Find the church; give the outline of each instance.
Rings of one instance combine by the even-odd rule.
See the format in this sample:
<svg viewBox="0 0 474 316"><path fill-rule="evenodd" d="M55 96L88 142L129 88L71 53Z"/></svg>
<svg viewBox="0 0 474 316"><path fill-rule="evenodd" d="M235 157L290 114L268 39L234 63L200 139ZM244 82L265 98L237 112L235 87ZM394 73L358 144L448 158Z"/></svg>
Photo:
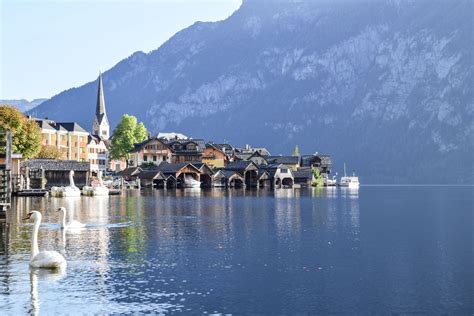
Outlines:
<svg viewBox="0 0 474 316"><path fill-rule="evenodd" d="M88 158L91 170L94 174L100 171L104 173L107 169L108 161L108 151L110 132L110 127L106 112L105 101L103 89L102 74L99 72L98 83L98 87L96 109L92 127L92 131L88 138L88 142L87 146L88 152Z"/></svg>

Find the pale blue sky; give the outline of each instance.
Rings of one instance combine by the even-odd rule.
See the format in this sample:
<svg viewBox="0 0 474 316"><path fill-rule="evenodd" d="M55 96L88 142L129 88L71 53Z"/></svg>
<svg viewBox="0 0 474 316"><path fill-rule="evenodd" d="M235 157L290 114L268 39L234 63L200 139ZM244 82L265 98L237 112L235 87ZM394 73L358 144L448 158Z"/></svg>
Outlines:
<svg viewBox="0 0 474 316"><path fill-rule="evenodd" d="M44 97L48 98L66 89L79 86L94 79L100 70L105 71L124 58L139 50L146 52L157 48L175 33L197 21L216 21L224 19L233 13L241 4L241 0L143 0L139 1L103 0L98 1L88 0L75 1L67 0L45 1L0 0L1 31L0 52L0 99L24 98L29 99Z"/></svg>

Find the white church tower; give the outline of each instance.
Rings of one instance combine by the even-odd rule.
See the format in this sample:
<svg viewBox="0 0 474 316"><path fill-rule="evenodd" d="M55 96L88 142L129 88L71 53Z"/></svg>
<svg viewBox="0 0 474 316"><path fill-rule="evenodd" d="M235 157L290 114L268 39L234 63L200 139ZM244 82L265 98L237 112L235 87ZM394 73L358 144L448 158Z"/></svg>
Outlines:
<svg viewBox="0 0 474 316"><path fill-rule="evenodd" d="M105 102L103 91L102 75L99 73L98 81L99 79L98 88L97 101L96 108L96 112L93 124L92 130L92 134L100 137L105 140L109 139L110 126L108 120L106 113Z"/></svg>

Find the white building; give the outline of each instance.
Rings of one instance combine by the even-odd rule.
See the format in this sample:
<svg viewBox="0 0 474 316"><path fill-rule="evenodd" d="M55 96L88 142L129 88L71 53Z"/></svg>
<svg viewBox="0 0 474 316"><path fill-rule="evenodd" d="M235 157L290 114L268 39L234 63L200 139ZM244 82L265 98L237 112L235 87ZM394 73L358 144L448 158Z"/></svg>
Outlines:
<svg viewBox="0 0 474 316"><path fill-rule="evenodd" d="M105 172L107 168L108 158L108 152L107 147L105 141L100 138L96 136L89 135L88 139L87 148L87 159L90 164L90 168L92 172L96 173L99 171Z"/></svg>

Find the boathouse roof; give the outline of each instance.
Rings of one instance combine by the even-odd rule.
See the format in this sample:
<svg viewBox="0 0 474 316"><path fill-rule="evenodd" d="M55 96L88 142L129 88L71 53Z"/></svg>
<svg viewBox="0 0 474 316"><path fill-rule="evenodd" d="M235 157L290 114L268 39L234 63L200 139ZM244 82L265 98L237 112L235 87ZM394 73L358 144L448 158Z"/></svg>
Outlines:
<svg viewBox="0 0 474 316"><path fill-rule="evenodd" d="M297 156L269 156L265 158L269 164L299 164L299 157Z"/></svg>
<svg viewBox="0 0 474 316"><path fill-rule="evenodd" d="M27 160L21 162L21 167L24 168L26 167L33 170L37 170L42 169L46 171L68 171L72 170L77 171L90 171L90 166L89 162L82 162L71 160L65 160L43 159L31 159Z"/></svg>

